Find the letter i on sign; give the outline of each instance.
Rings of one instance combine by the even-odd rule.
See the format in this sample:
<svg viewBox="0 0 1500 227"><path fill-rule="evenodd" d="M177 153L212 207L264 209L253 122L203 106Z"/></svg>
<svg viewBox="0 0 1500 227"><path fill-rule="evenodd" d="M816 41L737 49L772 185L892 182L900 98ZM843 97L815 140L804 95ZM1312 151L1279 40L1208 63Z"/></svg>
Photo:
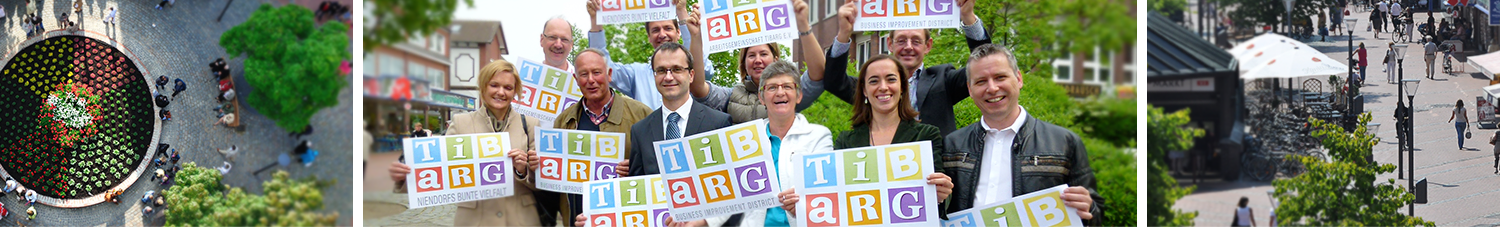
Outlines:
<svg viewBox="0 0 1500 227"><path fill-rule="evenodd" d="M473 158L473 141L470 136L455 136L453 137L446 137L444 141L447 149L447 157L449 161L462 160L468 160Z"/></svg>
<svg viewBox="0 0 1500 227"><path fill-rule="evenodd" d="M567 143L568 143L568 154L584 156L590 156L593 138L592 134L580 133L571 133L569 136Z"/></svg>
<svg viewBox="0 0 1500 227"><path fill-rule="evenodd" d="M843 153L844 172L845 176L843 176L845 185L871 183L878 182L880 173L875 170L878 164L877 160L877 156L873 150L860 150L858 151L851 151Z"/></svg>
<svg viewBox="0 0 1500 227"><path fill-rule="evenodd" d="M1007 203L1002 205L980 210L979 214L987 226L1022 226L1022 219L1019 210L1014 206L1018 203Z"/></svg>
<svg viewBox="0 0 1500 227"><path fill-rule="evenodd" d="M728 162L724 157L722 144L718 134L713 134L702 137L688 139L691 146L695 168L699 169L719 165Z"/></svg>

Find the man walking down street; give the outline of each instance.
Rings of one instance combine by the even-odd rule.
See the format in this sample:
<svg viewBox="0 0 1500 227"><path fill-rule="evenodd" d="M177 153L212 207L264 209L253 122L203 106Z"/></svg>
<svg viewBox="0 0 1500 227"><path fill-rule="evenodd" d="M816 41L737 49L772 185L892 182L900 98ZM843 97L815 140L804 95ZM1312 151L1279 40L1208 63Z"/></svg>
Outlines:
<svg viewBox="0 0 1500 227"><path fill-rule="evenodd" d="M1427 77L1429 79L1434 79L1433 72L1433 66L1437 50L1437 46L1429 35L1423 39L1424 54L1425 53L1424 57L1426 69Z"/></svg>

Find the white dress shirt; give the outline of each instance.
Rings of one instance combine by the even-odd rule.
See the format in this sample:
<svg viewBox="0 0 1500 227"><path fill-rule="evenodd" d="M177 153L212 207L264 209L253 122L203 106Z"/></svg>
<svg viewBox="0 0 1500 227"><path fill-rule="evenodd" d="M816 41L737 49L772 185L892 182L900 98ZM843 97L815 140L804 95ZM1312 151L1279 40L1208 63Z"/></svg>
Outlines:
<svg viewBox="0 0 1500 227"><path fill-rule="evenodd" d="M1002 129L991 128L988 124L984 124L985 120L982 116L979 123L986 132L983 143L984 154L981 161L981 166L979 191L975 196L975 205L993 204L1013 197L1012 160L1012 146L1018 133L1028 116L1023 107L1017 106L1020 113L1011 125Z"/></svg>
<svg viewBox="0 0 1500 227"><path fill-rule="evenodd" d="M670 110L664 104L661 108L663 111L661 120L663 124L663 138L669 137L666 133L665 126L669 123L667 119L672 113L677 113L681 117L676 124L677 124L680 133L679 138L688 136L686 129L687 123L689 118L689 114L694 103L692 101L688 101L676 110Z"/></svg>

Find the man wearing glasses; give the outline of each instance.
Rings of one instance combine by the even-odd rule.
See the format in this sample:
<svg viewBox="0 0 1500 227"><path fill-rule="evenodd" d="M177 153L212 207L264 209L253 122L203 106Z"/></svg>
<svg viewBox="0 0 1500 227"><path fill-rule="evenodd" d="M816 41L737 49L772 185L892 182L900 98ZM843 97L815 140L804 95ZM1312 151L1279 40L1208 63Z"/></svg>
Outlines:
<svg viewBox="0 0 1500 227"><path fill-rule="evenodd" d="M655 151L653 142L680 138L686 136L711 131L730 126L730 119L729 115L694 101L689 93L689 83L693 82L694 72L693 55L683 46L672 41L658 46L650 60L657 90L662 98L662 106L643 119L632 126L629 135L627 147L631 151L627 158L628 166L625 170L628 174L620 177L657 174L661 172L657 163L658 155L654 152L639 152L643 151ZM689 226L706 226L706 220L692 221Z"/></svg>
<svg viewBox="0 0 1500 227"><path fill-rule="evenodd" d="M544 54L543 64L565 70L571 74L574 70L567 58L574 47L572 31L572 25L567 22L562 16L557 16L547 20L544 24L544 29L540 37L540 46L543 50Z"/></svg>
<svg viewBox="0 0 1500 227"><path fill-rule="evenodd" d="M939 127L942 133L946 135L956 130L956 126L953 106L968 96L966 68L956 68L949 64L927 67L922 61L933 46L933 40L926 29L895 30L888 33L888 44L891 49L891 54L907 71L911 103L920 113L918 118L923 123ZM856 19L855 10L857 2L848 2L839 9L840 28L832 46L826 56L825 80L823 80L826 91L836 96L847 103L853 103L856 78L848 76L845 71L848 61L853 23ZM958 0L961 20L969 48L972 49L991 42L981 22L973 13L973 6L977 0Z"/></svg>
<svg viewBox="0 0 1500 227"><path fill-rule="evenodd" d="M588 33L589 47L604 50L605 60L607 60L610 68L614 71L611 86L621 93L640 101L652 109L662 107L663 98L656 92L650 90L655 87L652 80L644 78L653 76L655 70L650 63L635 63L623 64L613 61L609 56L608 47L608 40L601 24L597 24L597 14L601 9L600 0L588 0L586 5L590 18L591 27ZM666 43L690 42L681 38L682 30L687 28L678 21L689 21L686 3L681 0L673 0L676 7L679 19L647 22L644 27L648 40L654 49ZM710 80L714 78L714 73L704 73L705 79ZM690 46L689 43L681 43L683 47ZM707 56L697 56L703 58Z"/></svg>

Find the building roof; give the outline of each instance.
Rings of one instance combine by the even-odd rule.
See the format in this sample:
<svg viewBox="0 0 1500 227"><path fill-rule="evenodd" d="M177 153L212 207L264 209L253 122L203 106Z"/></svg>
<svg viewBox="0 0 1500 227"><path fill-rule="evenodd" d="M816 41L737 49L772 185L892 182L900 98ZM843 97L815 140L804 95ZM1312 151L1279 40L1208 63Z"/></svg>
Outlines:
<svg viewBox="0 0 1500 227"><path fill-rule="evenodd" d="M464 21L456 20L452 22L453 27L451 40L455 42L468 42L489 43L494 39L501 30L502 23L498 21Z"/></svg>
<svg viewBox="0 0 1500 227"><path fill-rule="evenodd" d="M1220 75L1224 73L1237 74L1237 63L1233 56L1204 39L1197 36L1191 31L1186 28L1174 23L1169 19L1155 12L1150 12L1148 19L1148 49L1147 80L1172 79Z"/></svg>

